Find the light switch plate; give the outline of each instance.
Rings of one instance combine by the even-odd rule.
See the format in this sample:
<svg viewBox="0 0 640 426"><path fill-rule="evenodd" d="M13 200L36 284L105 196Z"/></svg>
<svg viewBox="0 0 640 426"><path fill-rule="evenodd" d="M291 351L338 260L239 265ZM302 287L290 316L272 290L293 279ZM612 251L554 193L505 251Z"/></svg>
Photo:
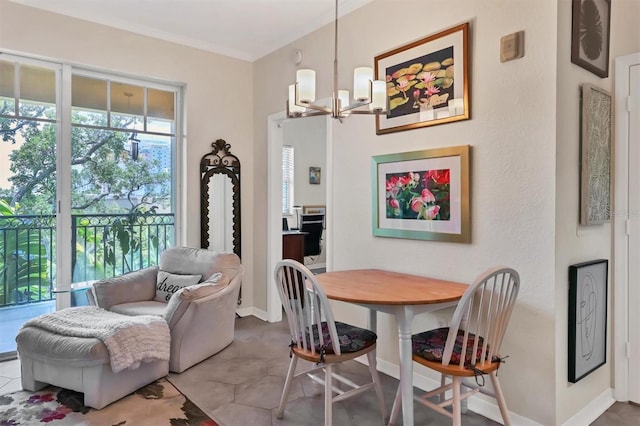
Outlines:
<svg viewBox="0 0 640 426"><path fill-rule="evenodd" d="M524 31L519 31L502 37L500 41L500 58L501 62L505 62L520 58L524 56Z"/></svg>

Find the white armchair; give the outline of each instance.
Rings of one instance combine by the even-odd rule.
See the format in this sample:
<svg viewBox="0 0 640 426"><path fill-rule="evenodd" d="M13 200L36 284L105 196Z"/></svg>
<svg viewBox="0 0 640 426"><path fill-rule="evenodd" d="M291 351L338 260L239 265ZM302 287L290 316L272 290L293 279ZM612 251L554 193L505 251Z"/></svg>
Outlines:
<svg viewBox="0 0 640 426"><path fill-rule="evenodd" d="M242 279L243 269L238 256L232 253L182 247L174 247L162 252L159 265L94 283L88 295L89 303L114 312L127 315L156 315L164 317L169 325L171 334L170 371L179 373L225 348L233 341L237 301ZM162 286L158 286L159 271L163 277L169 276L176 284L165 282ZM167 291L173 294L167 303L164 296Z"/></svg>

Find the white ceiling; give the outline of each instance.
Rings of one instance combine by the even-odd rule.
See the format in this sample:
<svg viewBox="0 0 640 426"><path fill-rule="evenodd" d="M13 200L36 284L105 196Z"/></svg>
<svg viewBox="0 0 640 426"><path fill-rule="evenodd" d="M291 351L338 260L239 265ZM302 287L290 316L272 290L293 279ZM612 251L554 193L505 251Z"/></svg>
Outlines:
<svg viewBox="0 0 640 426"><path fill-rule="evenodd" d="M249 61L253 61L333 21L335 16L335 0L54 0L11 0L18 3L158 38ZM373 0L339 0L339 13L341 17Z"/></svg>

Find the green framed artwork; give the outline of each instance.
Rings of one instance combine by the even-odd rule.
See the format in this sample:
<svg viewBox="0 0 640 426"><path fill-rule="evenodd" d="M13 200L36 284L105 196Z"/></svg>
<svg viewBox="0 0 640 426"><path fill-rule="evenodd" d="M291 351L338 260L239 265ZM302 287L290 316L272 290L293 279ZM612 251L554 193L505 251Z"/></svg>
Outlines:
<svg viewBox="0 0 640 426"><path fill-rule="evenodd" d="M372 231L375 236L386 237L469 243L471 238L470 201L470 145L450 147L376 156L372 158L373 201L372 205L373 215Z"/></svg>

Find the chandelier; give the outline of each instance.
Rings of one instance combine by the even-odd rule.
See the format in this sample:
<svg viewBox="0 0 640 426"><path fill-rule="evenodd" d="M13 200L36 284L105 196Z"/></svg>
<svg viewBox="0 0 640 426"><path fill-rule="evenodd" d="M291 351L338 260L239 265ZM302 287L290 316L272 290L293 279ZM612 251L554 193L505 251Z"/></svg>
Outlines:
<svg viewBox="0 0 640 426"><path fill-rule="evenodd" d="M329 115L333 118L340 119L344 118L351 114L377 114L386 113L386 83L381 80L374 80L374 70L369 67L359 67L354 69L354 79L353 98L355 102L350 104L349 90L338 90L337 84L338 76L338 61L337 57L338 45L338 0L335 0L334 40L333 89L330 106L314 104L315 100L315 71L310 69L299 69L296 74L296 83L289 86L289 94L287 104L287 114L289 118L294 118L321 115ZM368 105L368 109L356 109Z"/></svg>

